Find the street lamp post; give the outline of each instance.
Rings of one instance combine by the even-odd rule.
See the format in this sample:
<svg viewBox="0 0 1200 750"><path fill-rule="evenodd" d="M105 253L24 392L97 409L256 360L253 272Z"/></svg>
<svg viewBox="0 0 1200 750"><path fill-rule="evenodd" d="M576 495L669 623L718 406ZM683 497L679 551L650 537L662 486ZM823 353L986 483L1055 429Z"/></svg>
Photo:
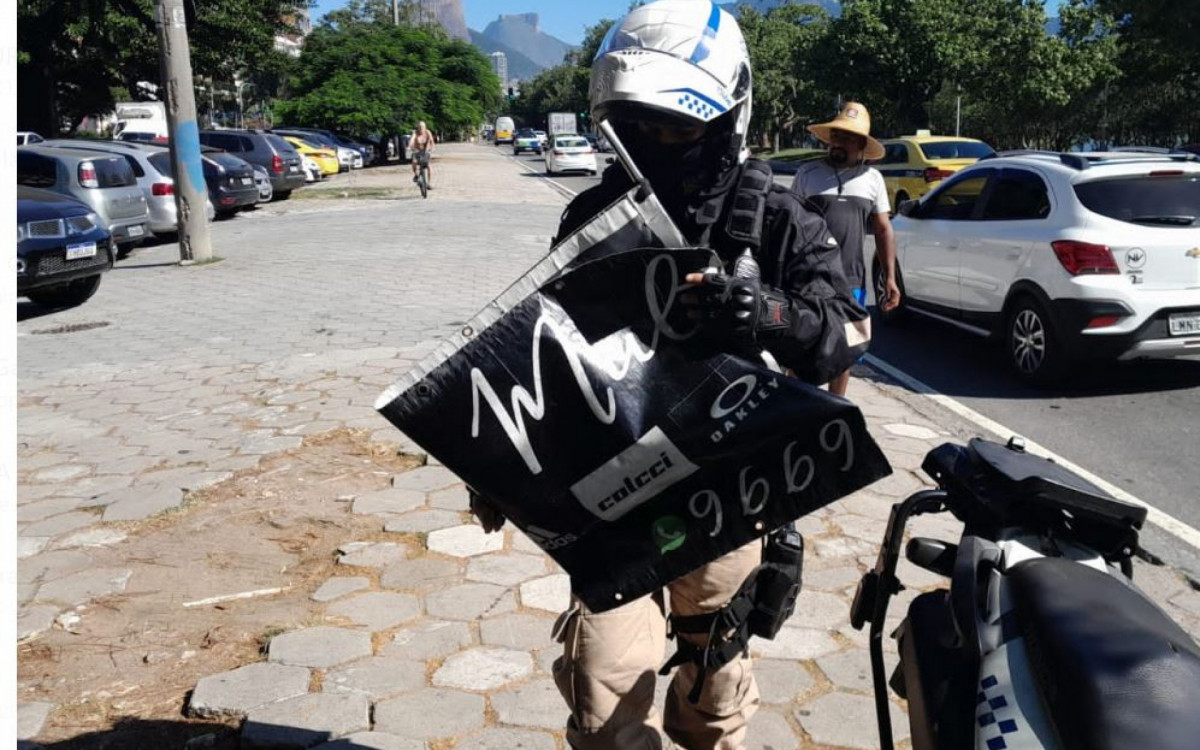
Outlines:
<svg viewBox="0 0 1200 750"><path fill-rule="evenodd" d="M239 82L235 80L235 85L237 93L239 128L244 128L244 119L243 88L247 86L253 87L254 86L253 82Z"/></svg>

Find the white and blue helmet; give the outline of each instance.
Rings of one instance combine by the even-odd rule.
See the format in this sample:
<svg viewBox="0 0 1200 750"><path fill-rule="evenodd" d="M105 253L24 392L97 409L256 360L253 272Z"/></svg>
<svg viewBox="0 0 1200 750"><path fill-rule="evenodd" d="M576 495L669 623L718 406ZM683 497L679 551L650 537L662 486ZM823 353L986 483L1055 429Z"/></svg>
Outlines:
<svg viewBox="0 0 1200 750"><path fill-rule="evenodd" d="M661 0L636 8L611 28L602 43L593 62L590 89L590 102L594 119L606 119L619 110L644 110L687 122L709 123L728 114L733 123L731 151L744 159L744 149L751 112L751 68L745 40L733 16L708 0Z"/></svg>

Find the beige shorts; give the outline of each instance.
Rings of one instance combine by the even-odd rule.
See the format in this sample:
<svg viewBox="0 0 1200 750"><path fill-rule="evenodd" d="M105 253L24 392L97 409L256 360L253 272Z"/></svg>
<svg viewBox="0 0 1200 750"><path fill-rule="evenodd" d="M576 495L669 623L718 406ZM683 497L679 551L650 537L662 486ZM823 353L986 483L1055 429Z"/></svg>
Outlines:
<svg viewBox="0 0 1200 750"><path fill-rule="evenodd" d="M686 699L696 679L697 665L687 662L675 671L661 718L654 703L656 673L666 657L666 610L683 617L714 611L725 605L761 560L761 542L755 541L722 557L671 583L665 590L603 613L593 613L578 599L559 619L554 634L564 645L564 654L553 663L554 679L570 710L567 732L568 743L577 750L660 750L663 746L662 733L687 750L742 750L749 719L757 709L759 698L749 658L739 658L708 674L696 705ZM702 647L708 638L704 635L678 635Z"/></svg>

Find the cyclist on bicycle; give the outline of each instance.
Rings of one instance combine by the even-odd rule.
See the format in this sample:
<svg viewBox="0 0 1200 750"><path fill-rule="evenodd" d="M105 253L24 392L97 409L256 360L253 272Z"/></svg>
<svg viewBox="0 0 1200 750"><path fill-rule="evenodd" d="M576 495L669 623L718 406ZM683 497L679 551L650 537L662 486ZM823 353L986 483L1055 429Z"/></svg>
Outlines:
<svg viewBox="0 0 1200 750"><path fill-rule="evenodd" d="M432 133L427 127L425 121L419 121L416 129L411 136L408 144L411 151L411 162L414 184L418 179L418 170L421 165L426 167L427 188L432 189L432 168L430 164L430 157L436 141Z"/></svg>

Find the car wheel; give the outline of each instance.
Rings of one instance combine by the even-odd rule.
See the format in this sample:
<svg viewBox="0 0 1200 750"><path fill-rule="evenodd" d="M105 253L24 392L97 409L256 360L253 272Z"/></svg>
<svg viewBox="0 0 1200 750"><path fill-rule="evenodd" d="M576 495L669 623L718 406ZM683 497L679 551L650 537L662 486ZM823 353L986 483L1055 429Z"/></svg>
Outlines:
<svg viewBox="0 0 1200 750"><path fill-rule="evenodd" d="M99 274L59 285L38 290L31 291L27 293L28 298L36 304L52 307L72 307L80 305L94 295L100 284L101 277Z"/></svg>
<svg viewBox="0 0 1200 750"><path fill-rule="evenodd" d="M1061 379L1069 369L1069 358L1055 325L1043 306L1032 296L1022 296L1013 303L1006 319L1005 345L1008 358L1018 377L1028 382L1041 385L1051 384Z"/></svg>
<svg viewBox="0 0 1200 750"><path fill-rule="evenodd" d="M872 268L873 289L876 301L876 313L881 323L887 324L892 323L902 318L906 311L906 305L907 299L902 276L898 262L896 269L896 282L901 294L901 299L897 307L887 312L883 311L880 300L884 299L886 291L885 276L881 263L877 259L873 261Z"/></svg>
<svg viewBox="0 0 1200 750"><path fill-rule="evenodd" d="M292 190L286 190L284 191L276 191L274 194L273 199L279 201L286 200L291 197Z"/></svg>

